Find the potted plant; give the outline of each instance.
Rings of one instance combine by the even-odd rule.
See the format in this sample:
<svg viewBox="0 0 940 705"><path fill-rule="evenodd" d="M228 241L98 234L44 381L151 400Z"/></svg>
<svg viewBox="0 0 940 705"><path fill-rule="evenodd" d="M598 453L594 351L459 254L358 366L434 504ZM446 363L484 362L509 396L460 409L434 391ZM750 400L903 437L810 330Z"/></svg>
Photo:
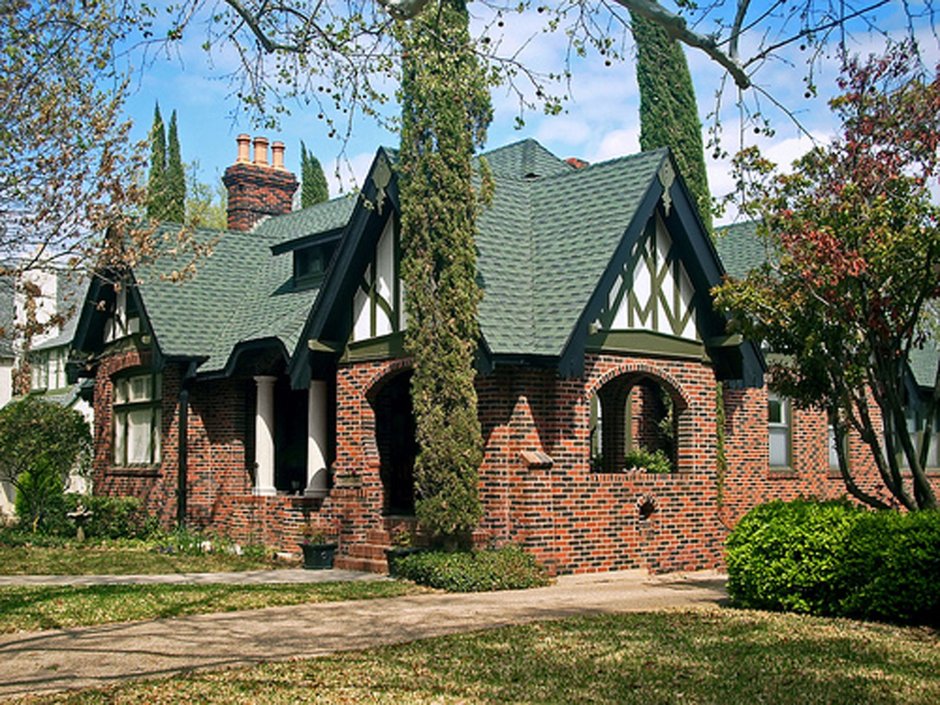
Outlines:
<svg viewBox="0 0 940 705"><path fill-rule="evenodd" d="M303 553L305 569L332 569L335 551L338 546L334 535L319 527L308 527L300 544Z"/></svg>
<svg viewBox="0 0 940 705"><path fill-rule="evenodd" d="M426 550L424 547L415 546L415 534L410 529L400 528L392 534L392 546L385 551L388 565L389 577L398 577L396 564L399 559L406 556Z"/></svg>

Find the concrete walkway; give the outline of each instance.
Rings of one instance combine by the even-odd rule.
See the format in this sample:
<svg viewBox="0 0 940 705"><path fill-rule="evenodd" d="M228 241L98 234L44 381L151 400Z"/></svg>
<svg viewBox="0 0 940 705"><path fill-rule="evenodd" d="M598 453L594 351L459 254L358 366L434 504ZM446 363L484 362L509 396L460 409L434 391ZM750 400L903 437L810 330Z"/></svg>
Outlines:
<svg viewBox="0 0 940 705"><path fill-rule="evenodd" d="M77 586L131 584L210 584L214 583L237 584L316 583L339 581L355 581L388 580L386 576L378 574L344 570L307 570L299 568L295 569L262 570L235 572L225 572L119 575L0 575L0 586L41 586L45 585L56 586L70 585Z"/></svg>
<svg viewBox="0 0 940 705"><path fill-rule="evenodd" d="M166 676L193 669L242 666L265 661L317 656L334 652L416 640L441 635L570 616L713 605L725 599L725 577L712 571L651 577L636 571L561 577L554 586L531 590L473 594L429 594L341 603L309 604L240 612L0 636L0 697L111 684L122 680Z"/></svg>

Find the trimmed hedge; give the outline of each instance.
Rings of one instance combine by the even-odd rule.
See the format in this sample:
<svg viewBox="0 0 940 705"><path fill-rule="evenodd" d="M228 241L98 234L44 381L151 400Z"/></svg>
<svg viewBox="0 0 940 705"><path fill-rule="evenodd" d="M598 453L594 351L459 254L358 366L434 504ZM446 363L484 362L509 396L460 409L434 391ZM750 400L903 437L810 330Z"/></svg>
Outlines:
<svg viewBox="0 0 940 705"><path fill-rule="evenodd" d="M743 607L926 624L940 624L940 511L908 513L867 511L844 501L826 502L798 500L788 503L777 501L756 507L743 518L731 534L727 542L728 590L735 604Z"/></svg>
<svg viewBox="0 0 940 705"><path fill-rule="evenodd" d="M516 545L494 550L447 552L441 551L431 551L416 553L395 559L395 571L398 576L427 586L452 592L473 592L520 589L544 586L550 582L545 569L537 563L533 557Z"/></svg>

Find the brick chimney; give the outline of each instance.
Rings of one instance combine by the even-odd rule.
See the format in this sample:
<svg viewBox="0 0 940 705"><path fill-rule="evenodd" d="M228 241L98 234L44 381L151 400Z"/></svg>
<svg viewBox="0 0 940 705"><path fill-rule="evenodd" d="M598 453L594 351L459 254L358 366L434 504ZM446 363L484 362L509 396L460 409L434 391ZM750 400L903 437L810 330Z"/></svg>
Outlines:
<svg viewBox="0 0 940 705"><path fill-rule="evenodd" d="M275 141L271 146L272 158L269 162L267 137L255 137L253 141L249 135L241 134L236 139L238 149L236 162L227 168L223 177L223 182L227 189L228 199L228 226L229 230L250 231L264 216L288 214L292 208L293 196L298 186L297 177L284 167L284 143ZM252 154L252 141L254 149Z"/></svg>

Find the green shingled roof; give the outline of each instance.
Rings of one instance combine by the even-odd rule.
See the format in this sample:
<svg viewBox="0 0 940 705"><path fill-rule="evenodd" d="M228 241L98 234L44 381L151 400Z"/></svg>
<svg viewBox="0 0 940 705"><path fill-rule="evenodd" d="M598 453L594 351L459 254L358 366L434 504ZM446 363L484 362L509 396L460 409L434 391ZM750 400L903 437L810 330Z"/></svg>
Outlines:
<svg viewBox="0 0 940 705"><path fill-rule="evenodd" d="M767 261L769 254L766 246L757 233L757 221L749 221L716 228L716 248L727 273L731 276L737 278L742 278L752 269Z"/></svg>
<svg viewBox="0 0 940 705"><path fill-rule="evenodd" d="M667 153L662 149L575 169L530 139L485 154L496 180L495 199L478 220L478 265L485 294L480 306L480 326L485 339L493 353L557 356L561 353L575 323L604 272Z"/></svg>
<svg viewBox="0 0 940 705"><path fill-rule="evenodd" d="M323 230L332 230L345 224L355 202L354 198L343 197L286 215L266 220L250 232L199 230L194 235L202 241L217 239L210 256L200 261L192 278L176 283L161 278L160 274L171 271L181 263L174 257L160 257L154 265L135 270L145 310L161 352L165 355L207 357L199 372L221 371L238 344L261 339L278 339L288 351L292 351L318 293L317 289L294 290L291 285L293 259L289 253L275 256L270 253L273 245ZM160 231L171 236L176 230L168 227Z"/></svg>
<svg viewBox="0 0 940 705"><path fill-rule="evenodd" d="M528 139L485 154L496 182L495 197L478 222L478 266L484 295L480 308L480 328L492 353L559 356L574 327L668 154L663 149L576 169ZM140 268L140 292L157 341L163 354L207 357L199 372L221 371L238 343L276 337L292 352L318 295L317 289L295 291L291 288L292 254L272 255L272 246L344 227L358 202L355 197L342 197L301 211L265 220L249 233L200 231L199 238L219 237L211 257L200 264L193 279L177 284L161 280L158 272L173 269L173 259L159 259L160 270Z"/></svg>

